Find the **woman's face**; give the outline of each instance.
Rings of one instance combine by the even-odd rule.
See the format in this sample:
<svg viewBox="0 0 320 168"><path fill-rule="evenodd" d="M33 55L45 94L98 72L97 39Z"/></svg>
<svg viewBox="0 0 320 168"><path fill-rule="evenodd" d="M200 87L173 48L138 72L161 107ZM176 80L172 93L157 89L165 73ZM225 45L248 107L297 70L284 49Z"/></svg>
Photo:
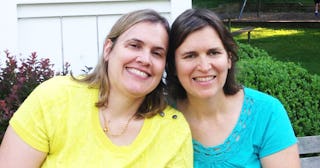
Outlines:
<svg viewBox="0 0 320 168"><path fill-rule="evenodd" d="M178 78L182 85L186 91L189 98L193 97L196 98L209 98L213 97L218 94L223 94L223 87L225 83L229 67L231 69L231 62L219 36L215 30L209 26L207 26L190 34L189 34L182 44L176 49L175 54L176 70Z"/></svg>
<svg viewBox="0 0 320 168"><path fill-rule="evenodd" d="M108 60L108 73L110 84L110 92L116 90L129 97L144 97L153 90L154 90L161 80L165 65L168 42L168 35L163 25L159 23L143 22L136 24L120 35L115 43L113 43L109 40L106 41L104 48L104 57L107 62Z"/></svg>

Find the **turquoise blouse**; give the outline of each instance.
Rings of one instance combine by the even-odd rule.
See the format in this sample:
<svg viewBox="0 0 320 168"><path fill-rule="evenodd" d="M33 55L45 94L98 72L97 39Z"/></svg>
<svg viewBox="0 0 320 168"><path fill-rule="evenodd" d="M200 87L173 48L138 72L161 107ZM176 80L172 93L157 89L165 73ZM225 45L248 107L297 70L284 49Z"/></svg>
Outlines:
<svg viewBox="0 0 320 168"><path fill-rule="evenodd" d="M241 113L237 123L232 132L222 145L207 147L202 145L199 141L193 140L194 154L194 168L256 168L261 167L260 159L269 155L273 154L289 147L298 142L295 135L286 111L279 100L269 95L249 88L244 88L245 96Z"/></svg>

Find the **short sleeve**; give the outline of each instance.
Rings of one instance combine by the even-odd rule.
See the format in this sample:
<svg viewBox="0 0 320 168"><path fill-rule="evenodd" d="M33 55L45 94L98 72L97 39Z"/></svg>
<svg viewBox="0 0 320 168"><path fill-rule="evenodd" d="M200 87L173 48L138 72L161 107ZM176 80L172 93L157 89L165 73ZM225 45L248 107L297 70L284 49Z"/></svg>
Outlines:
<svg viewBox="0 0 320 168"><path fill-rule="evenodd" d="M297 143L297 139L295 135L289 118L285 109L279 100L275 99L273 99L273 100L269 107L266 107L266 110L270 110L269 116L265 119L267 119L261 144L260 153L260 158L270 155L285 149L294 144Z"/></svg>
<svg viewBox="0 0 320 168"><path fill-rule="evenodd" d="M191 168L193 167L193 155L192 138L190 133L188 137L187 135L183 142L177 154L176 155L170 162L167 166L169 168L174 168L178 167Z"/></svg>
<svg viewBox="0 0 320 168"><path fill-rule="evenodd" d="M39 89L39 87L37 87L25 100L15 113L11 119L9 123L14 130L20 137L24 141L31 146L36 149L43 152L48 152L49 150L47 131L46 131L44 115L43 114L43 110L41 102L41 98L46 98L41 96L41 93L43 89Z"/></svg>

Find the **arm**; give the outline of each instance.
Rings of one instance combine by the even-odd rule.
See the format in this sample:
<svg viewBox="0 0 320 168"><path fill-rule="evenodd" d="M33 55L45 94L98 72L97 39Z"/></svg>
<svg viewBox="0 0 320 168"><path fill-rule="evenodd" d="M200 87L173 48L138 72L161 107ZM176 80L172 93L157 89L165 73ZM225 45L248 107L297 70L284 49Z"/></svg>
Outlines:
<svg viewBox="0 0 320 168"><path fill-rule="evenodd" d="M261 159L262 167L265 168L299 168L301 167L298 150L298 145L296 144L285 149L271 155L265 157Z"/></svg>
<svg viewBox="0 0 320 168"><path fill-rule="evenodd" d="M288 115L284 107L279 100L275 99L270 103L269 108L266 104L266 106L270 112L269 117L266 117L266 127L259 129L261 130L265 130L263 134L263 138L259 155L260 155L263 168L299 168L301 167L298 148L297 141L295 134Z"/></svg>
<svg viewBox="0 0 320 168"><path fill-rule="evenodd" d="M46 157L46 153L38 151L27 144L20 138L12 128L13 127L9 126L6 132L1 145L0 148L0 167L13 168L18 168L22 167L27 168L33 168L40 167L42 163Z"/></svg>

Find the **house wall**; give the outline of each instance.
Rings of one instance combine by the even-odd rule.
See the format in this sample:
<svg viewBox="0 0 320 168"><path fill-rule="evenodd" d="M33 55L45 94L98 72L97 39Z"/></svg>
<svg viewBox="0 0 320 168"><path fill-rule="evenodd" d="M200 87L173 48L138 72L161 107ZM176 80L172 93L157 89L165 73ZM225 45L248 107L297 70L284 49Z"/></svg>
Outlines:
<svg viewBox="0 0 320 168"><path fill-rule="evenodd" d="M191 0L98 0L19 0L15 3L7 3L5 8L9 9L10 17L4 18L9 27L5 30L1 29L2 35L6 38L0 38L0 50L8 49L21 57L27 57L33 52L37 52L40 58L49 58L54 65L55 71L62 71L66 62L71 63L71 69L75 74L79 74L86 70L85 66L92 67L96 65L98 58L101 54L103 45L105 38L114 22L123 14L133 10L147 8L151 8L159 12L171 22L179 14L186 9L191 8ZM3 2L0 5L1 7Z"/></svg>

